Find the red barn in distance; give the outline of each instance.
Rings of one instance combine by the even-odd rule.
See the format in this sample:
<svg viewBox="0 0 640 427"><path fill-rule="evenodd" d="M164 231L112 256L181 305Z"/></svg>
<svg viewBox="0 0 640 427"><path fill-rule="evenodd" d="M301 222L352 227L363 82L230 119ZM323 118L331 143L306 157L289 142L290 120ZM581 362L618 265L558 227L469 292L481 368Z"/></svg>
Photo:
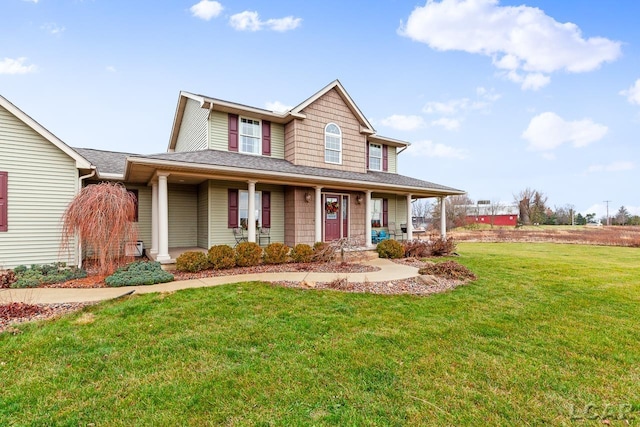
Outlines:
<svg viewBox="0 0 640 427"><path fill-rule="evenodd" d="M498 226L510 226L515 227L518 222L518 213L519 211L517 206L493 206L490 204L480 204L473 206L469 206L467 215L465 220L467 225L474 224L482 224Z"/></svg>

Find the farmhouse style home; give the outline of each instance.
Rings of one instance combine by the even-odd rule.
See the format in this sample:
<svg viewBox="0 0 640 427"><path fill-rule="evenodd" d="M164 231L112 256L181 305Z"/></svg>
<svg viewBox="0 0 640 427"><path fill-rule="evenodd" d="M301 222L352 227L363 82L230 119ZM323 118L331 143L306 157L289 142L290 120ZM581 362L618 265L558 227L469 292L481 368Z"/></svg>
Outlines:
<svg viewBox="0 0 640 427"><path fill-rule="evenodd" d="M460 190L398 174L398 157L411 144L379 135L337 79L291 110L280 113L186 92L180 93L167 151L161 154L141 155L82 148L71 149L47 132L48 138L41 135L39 150L55 151L58 161L74 172L66 197L54 197L61 206L49 213L51 223L59 223L64 206L81 186L100 181L120 181L138 197L137 218L140 236L149 255L162 263L174 262L175 254L186 248L206 248L218 244L234 244L243 240L260 243L283 242L288 245L348 239L359 245L370 246L376 242L379 230L397 238L412 238L411 202L418 198L442 198L465 193ZM20 213L11 206L19 199L20 188L43 182L43 178L15 176L22 184L13 183L14 173L8 169L9 177L4 179L9 206L3 225L18 225ZM18 238L6 243L0 230L0 262L11 266L19 257L8 258L9 251L22 248ZM5 159L5 121L1 122L0 158ZM8 115L28 126L22 115L9 111ZM25 154L25 164L40 156L32 152ZM22 143L18 138L12 151L16 152ZM0 176L5 169L4 160L0 164ZM37 240L39 231L33 230L33 238Z"/></svg>

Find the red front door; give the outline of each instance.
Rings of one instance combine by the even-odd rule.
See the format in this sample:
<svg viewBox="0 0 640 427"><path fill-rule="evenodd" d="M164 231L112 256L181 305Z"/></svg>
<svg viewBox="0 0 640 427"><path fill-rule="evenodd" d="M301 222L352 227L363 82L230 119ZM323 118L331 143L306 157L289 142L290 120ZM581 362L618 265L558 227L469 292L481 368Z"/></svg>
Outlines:
<svg viewBox="0 0 640 427"><path fill-rule="evenodd" d="M340 224L341 220L340 209L340 197L337 195L326 195L325 198L324 208L325 228L325 241L330 241L340 239Z"/></svg>

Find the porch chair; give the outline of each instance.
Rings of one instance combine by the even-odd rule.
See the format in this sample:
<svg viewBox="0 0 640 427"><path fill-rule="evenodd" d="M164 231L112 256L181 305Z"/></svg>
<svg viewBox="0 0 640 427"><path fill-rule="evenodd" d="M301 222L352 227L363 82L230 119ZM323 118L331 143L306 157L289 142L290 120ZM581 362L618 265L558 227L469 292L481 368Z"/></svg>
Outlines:
<svg viewBox="0 0 640 427"><path fill-rule="evenodd" d="M380 230L378 233L378 241L381 241L388 240L390 237L386 230Z"/></svg>
<svg viewBox="0 0 640 427"><path fill-rule="evenodd" d="M401 241L402 240L404 240L404 235L407 234L407 240L408 238L407 229L407 225L406 223L402 223L401 225L400 223L400 229L402 237Z"/></svg>
<svg viewBox="0 0 640 427"><path fill-rule="evenodd" d="M379 243L378 231L372 230L371 233L371 242L375 244Z"/></svg>
<svg viewBox="0 0 640 427"><path fill-rule="evenodd" d="M267 245L271 244L270 243L270 228L268 227L261 227L259 230L259 245L262 246L262 241L265 240L267 241Z"/></svg>
<svg viewBox="0 0 640 427"><path fill-rule="evenodd" d="M244 229L240 227L237 227L232 229L233 233L236 243L235 243L234 247L238 245L239 243L248 241L247 237L244 233Z"/></svg>
<svg viewBox="0 0 640 427"><path fill-rule="evenodd" d="M389 222L388 225L388 230L389 238L394 238L392 239L397 240L396 227L396 226L395 222Z"/></svg>

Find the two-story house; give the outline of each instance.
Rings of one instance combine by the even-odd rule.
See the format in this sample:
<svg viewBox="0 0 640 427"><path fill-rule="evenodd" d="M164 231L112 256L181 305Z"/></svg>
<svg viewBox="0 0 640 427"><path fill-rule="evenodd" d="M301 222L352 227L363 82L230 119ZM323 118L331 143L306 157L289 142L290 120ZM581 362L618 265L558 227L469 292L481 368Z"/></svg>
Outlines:
<svg viewBox="0 0 640 427"><path fill-rule="evenodd" d="M167 152L153 155L140 155L82 148L71 149L19 112L24 122L46 136L39 144L40 150L54 151L62 163L71 165L74 190L62 199L50 191L51 199L69 201L72 194L82 186L99 181L119 181L138 196L137 218L140 237L148 253L158 261L169 263L184 248L206 248L218 244L236 244L239 230L242 238L262 244L266 231L270 242L285 242L288 246L347 238L359 245L371 246L372 230L405 228L405 237L412 238L411 202L419 198L440 198L464 193L463 191L398 174L398 156L409 147L409 143L377 135L375 130L337 79L286 113L279 113L186 92L180 92ZM0 186L9 181L8 192L0 188L0 243L8 239L2 239L3 222L17 234L19 186L18 172L11 172L7 182L0 166ZM14 167L25 171L24 177L34 174L28 162L16 162ZM4 196L16 212L8 216L2 214ZM58 208L53 222L59 223L62 210ZM79 251L67 255L65 259L78 259ZM7 242L7 255L13 247ZM43 197L37 203L47 203Z"/></svg>

